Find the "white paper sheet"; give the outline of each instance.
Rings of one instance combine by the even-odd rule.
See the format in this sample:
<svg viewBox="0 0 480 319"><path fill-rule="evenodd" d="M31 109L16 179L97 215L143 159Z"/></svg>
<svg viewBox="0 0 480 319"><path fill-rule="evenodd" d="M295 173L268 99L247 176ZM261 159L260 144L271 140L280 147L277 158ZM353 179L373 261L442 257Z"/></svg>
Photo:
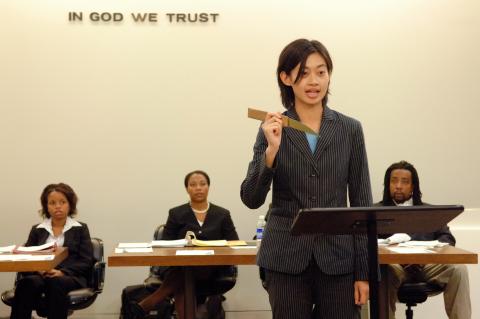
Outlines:
<svg viewBox="0 0 480 319"><path fill-rule="evenodd" d="M184 255L182 256L189 255L214 255L214 250L177 250L176 253L176 255Z"/></svg>
<svg viewBox="0 0 480 319"><path fill-rule="evenodd" d="M151 242L151 246L154 247L185 247L187 244L187 240L185 239L179 239L177 240L155 240Z"/></svg>
<svg viewBox="0 0 480 319"><path fill-rule="evenodd" d="M150 247L148 248L123 248L123 250L127 253L152 253L153 251L154 250Z"/></svg>
<svg viewBox="0 0 480 319"><path fill-rule="evenodd" d="M55 243L56 242L50 242L45 244L37 246L31 246L25 247L27 246L21 246L16 248L16 251L21 252L29 252L40 251L54 247Z"/></svg>
<svg viewBox="0 0 480 319"><path fill-rule="evenodd" d="M14 254L10 255L0 255L0 261L37 261L48 260L52 260L54 259L54 255L40 255L20 254Z"/></svg>
<svg viewBox="0 0 480 319"><path fill-rule="evenodd" d="M14 249L17 246L15 245L8 245L10 246L6 246L0 247L0 253L11 253Z"/></svg>
<svg viewBox="0 0 480 319"><path fill-rule="evenodd" d="M387 247L387 249L397 253L413 254L417 253L419 254L428 253L436 253L423 247Z"/></svg>
<svg viewBox="0 0 480 319"><path fill-rule="evenodd" d="M448 245L448 243L439 242L438 240L435 240L431 241L410 241L402 243L397 246L401 247L442 247Z"/></svg>
<svg viewBox="0 0 480 319"><path fill-rule="evenodd" d="M118 248L147 248L151 247L151 243L137 242L139 243L120 243L118 244Z"/></svg>

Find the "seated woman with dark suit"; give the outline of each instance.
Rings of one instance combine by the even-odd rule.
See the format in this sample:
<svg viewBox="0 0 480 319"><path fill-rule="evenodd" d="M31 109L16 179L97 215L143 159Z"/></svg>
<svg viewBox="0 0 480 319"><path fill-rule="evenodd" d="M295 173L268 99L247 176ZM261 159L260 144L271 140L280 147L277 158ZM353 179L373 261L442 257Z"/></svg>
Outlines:
<svg viewBox="0 0 480 319"><path fill-rule="evenodd" d="M204 240L238 240L238 236L234 225L228 210L208 202L208 195L210 183L210 179L206 172L196 170L187 174L184 180L184 184L190 199L189 203L170 209L168 219L164 230L162 239L167 240L181 239L185 237L187 231L193 231L197 239ZM142 317L167 297L173 295L175 299L175 306L178 318L184 319L184 280L182 267L170 267L167 271L162 284L155 292L143 300L139 304L133 303L132 310L138 317ZM199 281L207 281L211 278L215 278L216 274L225 266L207 266L203 267L195 267L194 274L194 278Z"/></svg>
<svg viewBox="0 0 480 319"><path fill-rule="evenodd" d="M71 187L63 183L47 185L40 197L42 208L39 213L44 218L43 222L32 227L26 246L35 246L53 242L58 246L68 247L68 257L55 268L47 271L32 273L24 273L22 278L16 283L15 295L12 306L11 319L30 319L32 315L32 310L35 309L42 294L45 294L47 310L47 318L52 319L66 319L68 314L68 304L67 293L72 290L87 287L87 279L90 275L93 261L93 252L91 240L87 225L79 222L72 218L76 213L77 196Z"/></svg>

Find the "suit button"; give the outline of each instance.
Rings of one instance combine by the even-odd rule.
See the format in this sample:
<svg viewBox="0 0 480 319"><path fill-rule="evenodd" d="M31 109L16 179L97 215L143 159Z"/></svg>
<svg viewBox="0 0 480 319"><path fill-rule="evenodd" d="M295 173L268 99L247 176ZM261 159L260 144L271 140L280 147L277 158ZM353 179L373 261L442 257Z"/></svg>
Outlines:
<svg viewBox="0 0 480 319"><path fill-rule="evenodd" d="M309 176L313 178L317 177L317 175L313 173Z"/></svg>
<svg viewBox="0 0 480 319"><path fill-rule="evenodd" d="M200 234L203 232L201 230L197 232Z"/></svg>
<svg viewBox="0 0 480 319"><path fill-rule="evenodd" d="M316 201L317 197L315 196L311 196L310 199L312 201Z"/></svg>

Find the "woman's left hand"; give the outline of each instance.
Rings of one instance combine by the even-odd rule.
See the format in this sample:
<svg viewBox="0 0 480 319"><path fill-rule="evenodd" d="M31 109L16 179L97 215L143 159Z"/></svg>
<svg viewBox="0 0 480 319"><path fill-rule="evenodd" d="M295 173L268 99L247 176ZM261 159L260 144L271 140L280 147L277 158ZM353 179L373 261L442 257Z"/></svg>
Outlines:
<svg viewBox="0 0 480 319"><path fill-rule="evenodd" d="M60 270L54 269L50 269L52 270L46 271L43 274L43 276L48 278L59 277L64 276L64 273Z"/></svg>
<svg viewBox="0 0 480 319"><path fill-rule="evenodd" d="M355 304L359 306L367 303L369 296L369 285L368 281L355 281L354 286L354 294Z"/></svg>

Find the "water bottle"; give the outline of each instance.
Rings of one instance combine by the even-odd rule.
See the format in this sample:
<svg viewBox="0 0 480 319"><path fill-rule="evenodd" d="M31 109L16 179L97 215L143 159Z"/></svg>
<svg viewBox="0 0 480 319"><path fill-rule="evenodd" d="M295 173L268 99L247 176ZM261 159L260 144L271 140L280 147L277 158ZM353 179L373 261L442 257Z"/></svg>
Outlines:
<svg viewBox="0 0 480 319"><path fill-rule="evenodd" d="M256 231L256 235L257 247L259 247L262 239L266 222L265 221L265 217L264 215L260 215L257 221Z"/></svg>

